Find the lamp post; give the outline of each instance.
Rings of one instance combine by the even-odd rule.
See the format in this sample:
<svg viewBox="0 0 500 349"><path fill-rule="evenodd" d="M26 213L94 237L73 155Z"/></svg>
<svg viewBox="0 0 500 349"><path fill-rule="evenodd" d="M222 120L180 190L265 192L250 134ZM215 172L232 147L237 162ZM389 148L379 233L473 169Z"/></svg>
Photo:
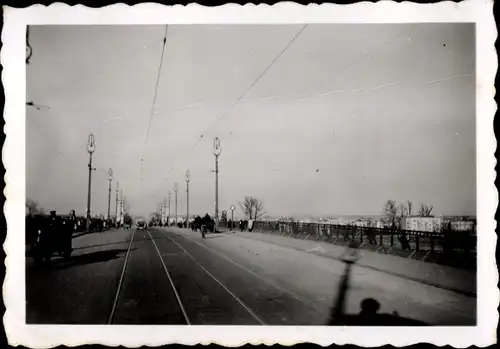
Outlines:
<svg viewBox="0 0 500 349"><path fill-rule="evenodd" d="M171 210L170 211L171 205L171 192L169 189L168 196L168 216L167 220L168 224L170 224L170 220Z"/></svg>
<svg viewBox="0 0 500 349"><path fill-rule="evenodd" d="M125 214L127 214L128 213L126 209L126 195L125 197L122 193L122 207L123 221L125 220ZM125 226L125 222L122 223L124 223Z"/></svg>
<svg viewBox="0 0 500 349"><path fill-rule="evenodd" d="M90 223L91 201L91 176L92 170L95 170L95 168L92 168L92 155L95 150L95 137L93 134L89 134L88 138L88 142L86 147L87 151L89 154L89 162L88 167L89 171L88 184L88 192L87 211L86 230L88 234L90 231Z"/></svg>
<svg viewBox="0 0 500 349"><path fill-rule="evenodd" d="M178 192L178 184L176 181L174 185L175 199L175 224L179 223L177 221L178 212L177 208L178 202L177 196Z"/></svg>
<svg viewBox="0 0 500 349"><path fill-rule="evenodd" d="M110 168L108 172L109 187L108 188L108 211L107 218L109 221L110 217L110 212L111 194L111 184L113 177L113 172L111 168Z"/></svg>
<svg viewBox="0 0 500 349"><path fill-rule="evenodd" d="M221 153L220 140L217 136L214 140L213 145L213 153L215 157L215 218L216 230L218 229L219 225L218 203L218 158Z"/></svg>
<svg viewBox="0 0 500 349"><path fill-rule="evenodd" d="M233 205L232 204L230 208L231 212L231 230L234 230L234 214L235 206Z"/></svg>
<svg viewBox="0 0 500 349"><path fill-rule="evenodd" d="M116 200L115 198L116 203L115 220L116 223L118 220L119 213L118 212L118 207L119 201L118 197L119 191L119 182L117 182L116 191Z"/></svg>
<svg viewBox="0 0 500 349"><path fill-rule="evenodd" d="M119 225L120 229L122 227L123 219L123 210L124 206L123 199L124 199L123 194L123 189L120 189L120 212Z"/></svg>
<svg viewBox="0 0 500 349"><path fill-rule="evenodd" d="M187 186L186 190L187 196L187 203L186 224L186 228L189 228L189 189L190 173L189 169L186 171L185 178Z"/></svg>
<svg viewBox="0 0 500 349"><path fill-rule="evenodd" d="M168 224L167 209L167 202L166 204L167 199L164 196L163 205L163 211L162 222L164 226L167 222Z"/></svg>

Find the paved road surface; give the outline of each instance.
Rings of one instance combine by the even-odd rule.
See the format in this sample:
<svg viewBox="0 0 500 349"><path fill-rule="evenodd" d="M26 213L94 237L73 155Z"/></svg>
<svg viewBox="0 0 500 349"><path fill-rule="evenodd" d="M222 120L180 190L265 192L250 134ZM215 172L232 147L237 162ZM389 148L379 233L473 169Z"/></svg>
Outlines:
<svg viewBox="0 0 500 349"><path fill-rule="evenodd" d="M232 233L211 234L202 240L201 234L178 228L150 228L146 231L114 230L81 236L73 240L74 253L70 262L55 257L49 267L38 267L28 258L26 270L27 323L88 324L114 324L273 325L324 325L328 316L344 267L342 262L329 258ZM356 266L353 271L352 285L347 308L348 312L358 312L361 300L367 297L376 298L381 304L381 312L391 312L395 310L400 314L437 325L475 325L476 299L388 274Z"/></svg>

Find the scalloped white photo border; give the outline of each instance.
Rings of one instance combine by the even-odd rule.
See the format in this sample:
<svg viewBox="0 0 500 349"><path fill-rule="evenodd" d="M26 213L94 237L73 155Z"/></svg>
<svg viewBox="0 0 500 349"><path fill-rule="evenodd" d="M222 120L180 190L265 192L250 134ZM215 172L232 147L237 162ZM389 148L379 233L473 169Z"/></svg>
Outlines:
<svg viewBox="0 0 500 349"><path fill-rule="evenodd" d="M6 138L3 149L2 158L6 171L5 208L8 232L4 247L6 254L6 276L3 287L3 295L6 308L4 324L9 344L38 348L46 348L61 345L72 346L88 344L135 347L143 345L154 346L172 343L189 345L214 343L227 346L238 346L246 343L291 345L306 342L315 343L324 346L332 344L352 344L369 347L390 344L399 347L423 342L464 348L473 345L483 347L495 343L498 318L497 307L499 303L498 274L495 261L496 223L494 216L498 201L494 172L496 141L493 130L493 119L496 111L494 81L497 70L497 57L494 45L497 35L493 12L493 0L470 0L459 3L445 2L433 4L396 3L392 2L360 3L350 5L316 4L305 6L289 2L273 5L241 5L232 4L216 7L204 7L196 4L168 6L151 3L132 6L121 4L95 9L80 5L72 7L60 2L47 6L36 5L22 9L4 7L4 27L2 33L1 63L3 67L2 80L6 97L4 114ZM446 22L476 22L476 127L478 250L477 327L403 327L399 328L379 327L275 326L146 326L25 325L25 247L24 242L25 208L25 102L26 98L25 39L26 26L40 24L77 24L84 25L107 24L254 24L340 23L369 23Z"/></svg>

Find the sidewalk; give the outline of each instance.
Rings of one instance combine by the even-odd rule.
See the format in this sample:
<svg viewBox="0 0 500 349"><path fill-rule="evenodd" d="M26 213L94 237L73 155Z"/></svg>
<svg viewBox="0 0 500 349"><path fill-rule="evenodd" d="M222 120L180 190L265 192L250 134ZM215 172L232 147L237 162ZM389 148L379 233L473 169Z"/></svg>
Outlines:
<svg viewBox="0 0 500 349"><path fill-rule="evenodd" d="M396 256L363 250L362 257L356 265L386 273L414 281L466 295L472 297L476 297L476 273L471 271L457 269L452 267L403 258ZM341 256L345 251L345 247L341 246L336 246L325 242L306 240L277 236L273 234L269 234L254 232L241 232L237 231L234 235L236 237L263 241L330 258L339 260Z"/></svg>

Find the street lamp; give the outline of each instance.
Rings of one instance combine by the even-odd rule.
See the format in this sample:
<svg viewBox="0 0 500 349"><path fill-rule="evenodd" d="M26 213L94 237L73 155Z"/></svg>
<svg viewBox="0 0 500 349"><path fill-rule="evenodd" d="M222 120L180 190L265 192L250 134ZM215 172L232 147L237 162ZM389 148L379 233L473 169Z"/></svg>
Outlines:
<svg viewBox="0 0 500 349"><path fill-rule="evenodd" d="M123 223L124 213L124 202L123 189L120 189L120 210L119 227L121 228Z"/></svg>
<svg viewBox="0 0 500 349"><path fill-rule="evenodd" d="M171 205L171 192L169 189L168 194L168 212L167 223L170 224L170 220L171 210L170 211Z"/></svg>
<svg viewBox="0 0 500 349"><path fill-rule="evenodd" d="M95 142L95 137L93 134L89 134L88 138L88 142L86 146L87 151L89 154L89 162L88 167L89 171L88 184L88 192L87 213L86 230L88 234L90 231L90 223L91 201L91 176L92 170L97 170L94 168L92 168L92 155L95 150L96 147Z"/></svg>
<svg viewBox="0 0 500 349"><path fill-rule="evenodd" d="M119 222L118 221L118 217L119 215L118 211L119 197L118 199L119 191L119 182L117 182L116 191L116 200L115 198L116 204L115 219L115 223Z"/></svg>
<svg viewBox="0 0 500 349"><path fill-rule="evenodd" d="M214 140L213 145L213 153L215 157L215 216L216 230L218 229L219 225L218 204L218 158L220 155L222 150L220 144L220 140L217 136Z"/></svg>
<svg viewBox="0 0 500 349"><path fill-rule="evenodd" d="M174 184L175 200L175 224L177 224L177 216L178 212L177 208L178 202L177 196L178 192L178 184L176 181Z"/></svg>
<svg viewBox="0 0 500 349"><path fill-rule="evenodd" d="M185 178L187 185L187 190L186 188L187 196L187 205L186 222L186 228L189 228L189 189L190 173L189 169L186 171Z"/></svg>
<svg viewBox="0 0 500 349"><path fill-rule="evenodd" d="M231 230L234 230L234 214L235 206L233 205L230 206L231 214Z"/></svg>
<svg viewBox="0 0 500 349"><path fill-rule="evenodd" d="M113 179L113 172L111 168L110 168L108 172L108 179L109 183L108 192L108 211L107 218L109 221L110 217L110 212L111 194L111 183Z"/></svg>

